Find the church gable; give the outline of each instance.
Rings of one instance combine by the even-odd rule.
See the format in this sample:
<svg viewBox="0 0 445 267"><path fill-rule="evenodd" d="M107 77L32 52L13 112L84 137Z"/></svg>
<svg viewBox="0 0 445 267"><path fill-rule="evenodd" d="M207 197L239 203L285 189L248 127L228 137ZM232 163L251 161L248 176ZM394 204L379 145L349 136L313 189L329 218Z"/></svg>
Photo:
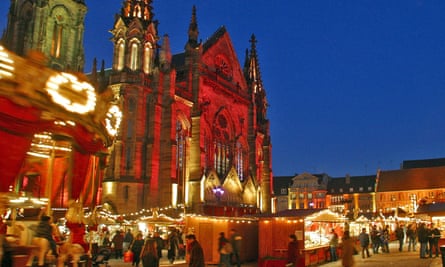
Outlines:
<svg viewBox="0 0 445 267"><path fill-rule="evenodd" d="M244 184L243 198L243 202L246 204L254 205L256 204L257 194L256 184L253 178L249 174L249 176Z"/></svg>
<svg viewBox="0 0 445 267"><path fill-rule="evenodd" d="M203 53L202 60L209 68L222 77L230 81L235 84L238 84L242 89L247 87L240 64L231 40L229 35L225 28L226 27L221 27L203 46Z"/></svg>

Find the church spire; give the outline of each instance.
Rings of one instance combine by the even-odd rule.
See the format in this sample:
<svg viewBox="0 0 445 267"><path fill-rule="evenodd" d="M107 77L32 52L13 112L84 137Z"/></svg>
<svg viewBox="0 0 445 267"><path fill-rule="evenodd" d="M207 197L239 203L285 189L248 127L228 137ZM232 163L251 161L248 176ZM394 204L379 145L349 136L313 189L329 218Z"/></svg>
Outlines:
<svg viewBox="0 0 445 267"><path fill-rule="evenodd" d="M267 104L266 93L263 87L263 83L261 77L258 57L256 47L257 40L253 33L250 40L251 44L250 53L246 50L246 59L244 69L244 74L249 87L250 91L253 95L255 100L257 112L256 111L257 116L256 120L258 125L262 125L267 120L266 116L268 103Z"/></svg>
<svg viewBox="0 0 445 267"><path fill-rule="evenodd" d="M257 40L254 34L252 34L250 41L251 45L250 54L246 51L246 59L244 68L244 72L246 79L251 86L252 86L254 93L257 93L263 91L263 87L260 70L256 47Z"/></svg>
<svg viewBox="0 0 445 267"><path fill-rule="evenodd" d="M151 22L154 16L152 5L152 0L124 0L121 17L129 19L138 18L145 22Z"/></svg>
<svg viewBox="0 0 445 267"><path fill-rule="evenodd" d="M199 46L198 39L199 32L198 27L196 12L196 6L193 6L192 11L192 17L189 25L188 34L188 41L186 45L186 47L195 48Z"/></svg>

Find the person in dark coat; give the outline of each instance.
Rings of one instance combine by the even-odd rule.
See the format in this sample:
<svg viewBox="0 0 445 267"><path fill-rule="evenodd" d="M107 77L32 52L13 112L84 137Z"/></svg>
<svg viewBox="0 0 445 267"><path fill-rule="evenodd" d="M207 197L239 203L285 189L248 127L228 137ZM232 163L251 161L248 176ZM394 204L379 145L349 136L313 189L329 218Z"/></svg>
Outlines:
<svg viewBox="0 0 445 267"><path fill-rule="evenodd" d="M173 230L169 236L168 239L168 254L167 254L170 264L173 264L176 258L178 247L178 235L176 231L177 230Z"/></svg>
<svg viewBox="0 0 445 267"><path fill-rule="evenodd" d="M115 258L118 259L122 259L123 255L123 241L124 237L120 230L117 230L111 241L112 245L114 246Z"/></svg>
<svg viewBox="0 0 445 267"><path fill-rule="evenodd" d="M140 258L141 258L143 267L158 267L159 265L159 260L157 250L157 245L155 240L153 239L148 239L143 247Z"/></svg>
<svg viewBox="0 0 445 267"><path fill-rule="evenodd" d="M233 259L234 258L236 266L239 267L241 266L240 255L241 244L242 238L235 229L231 229L231 233L230 240L231 243L233 248L233 253L232 251L231 259Z"/></svg>
<svg viewBox="0 0 445 267"><path fill-rule="evenodd" d="M428 243L428 230L426 227L425 223L421 223L419 227L417 232L418 236L418 240L420 244L420 258L426 258L426 255Z"/></svg>
<svg viewBox="0 0 445 267"><path fill-rule="evenodd" d="M42 215L36 229L35 233L35 237L38 237L47 239L50 245L53 255L57 256L58 255L57 250L57 246L55 241L53 237L53 228L51 224L51 218L50 216Z"/></svg>
<svg viewBox="0 0 445 267"><path fill-rule="evenodd" d="M290 236L289 234L289 239L287 255L287 262L289 265L285 265L289 267L291 263L293 267L297 266L297 262L299 257L299 253L298 244L297 238L295 234L291 234Z"/></svg>
<svg viewBox="0 0 445 267"><path fill-rule="evenodd" d="M129 247L129 248L133 253L133 260L132 265L138 267L140 262L140 255L145 242L141 233L139 233L136 235L136 239L133 240Z"/></svg>
<svg viewBox="0 0 445 267"><path fill-rule="evenodd" d="M366 257L370 257L369 251L368 247L369 247L370 240L369 235L370 234L366 233L366 228L362 228L362 232L359 235L359 240L362 252L361 250L362 259L363 257L364 259L366 254Z"/></svg>
<svg viewBox="0 0 445 267"><path fill-rule="evenodd" d="M399 252L402 252L403 250L403 246L405 238L405 232L404 234L403 224L399 224L401 225L398 225L395 231L396 237L399 242Z"/></svg>
<svg viewBox="0 0 445 267"><path fill-rule="evenodd" d="M196 236L192 234L186 236L187 248L188 251L190 256L189 261L189 267L204 267L205 265L203 249L202 248L198 241L196 240Z"/></svg>
<svg viewBox="0 0 445 267"><path fill-rule="evenodd" d="M441 236L440 230L432 224L431 223L431 228L429 240L429 256L431 259L434 249L435 255L435 257L438 257L439 253L439 247L438 243Z"/></svg>
<svg viewBox="0 0 445 267"><path fill-rule="evenodd" d="M220 236L218 239L218 249L220 256L220 260L218 266L218 267L222 267L224 265L227 267L231 267L230 260L230 255L232 252L232 247L229 240L225 237L225 233L221 231ZM227 248L231 247L230 248L230 249Z"/></svg>

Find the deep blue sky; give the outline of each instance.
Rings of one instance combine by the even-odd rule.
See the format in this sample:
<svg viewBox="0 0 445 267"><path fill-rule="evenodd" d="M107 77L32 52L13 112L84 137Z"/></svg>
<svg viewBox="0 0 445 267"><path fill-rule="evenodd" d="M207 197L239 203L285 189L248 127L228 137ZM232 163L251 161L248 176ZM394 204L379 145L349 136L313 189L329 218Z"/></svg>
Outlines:
<svg viewBox="0 0 445 267"><path fill-rule="evenodd" d="M378 167L385 170L398 169L403 160L445 157L445 1L383 0L351 1L333 0L329 1L263 0L230 0L226 1L206 0L153 0L155 18L159 20L159 35L169 34L173 54L181 52L187 39L187 30L191 15L192 6L196 4L200 38L205 41L222 25L226 26L242 64L252 32L256 35L262 76L270 105L269 112L272 133L274 174L279 176L305 172L318 173L325 172L332 176L376 174ZM111 46L109 30L113 28L114 14L120 12L122 0L86 0L89 10L86 23L85 46L87 62L86 71L90 71L93 58L104 59L108 68L111 64ZM1 0L0 5L0 30L5 27L9 1Z"/></svg>

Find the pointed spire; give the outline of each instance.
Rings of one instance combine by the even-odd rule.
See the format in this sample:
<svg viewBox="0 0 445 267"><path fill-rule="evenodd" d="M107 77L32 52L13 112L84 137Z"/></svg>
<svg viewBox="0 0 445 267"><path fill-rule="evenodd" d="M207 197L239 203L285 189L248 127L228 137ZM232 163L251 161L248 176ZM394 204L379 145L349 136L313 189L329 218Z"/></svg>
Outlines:
<svg viewBox="0 0 445 267"><path fill-rule="evenodd" d="M162 69L166 70L170 68L171 60L172 56L171 51L169 37L166 33L163 38L163 42L162 47L159 53L159 60L162 67Z"/></svg>
<svg viewBox="0 0 445 267"><path fill-rule="evenodd" d="M192 11L192 16L189 27L188 32L188 41L186 45L186 47L188 46L192 48L195 48L199 46L198 39L199 32L198 27L196 12L196 6L193 6Z"/></svg>
<svg viewBox="0 0 445 267"><path fill-rule="evenodd" d="M152 0L124 0L121 14L123 18L128 18L130 19L135 18L139 18L143 21L152 21L152 20L154 16L152 5Z"/></svg>
<svg viewBox="0 0 445 267"><path fill-rule="evenodd" d="M250 40L251 46L250 53L247 57L246 62L247 66L245 66L245 72L246 78L249 83L253 84L254 93L258 92L263 90L263 88L260 71L258 58L256 48L256 42L257 42L256 38L254 34L253 33Z"/></svg>

